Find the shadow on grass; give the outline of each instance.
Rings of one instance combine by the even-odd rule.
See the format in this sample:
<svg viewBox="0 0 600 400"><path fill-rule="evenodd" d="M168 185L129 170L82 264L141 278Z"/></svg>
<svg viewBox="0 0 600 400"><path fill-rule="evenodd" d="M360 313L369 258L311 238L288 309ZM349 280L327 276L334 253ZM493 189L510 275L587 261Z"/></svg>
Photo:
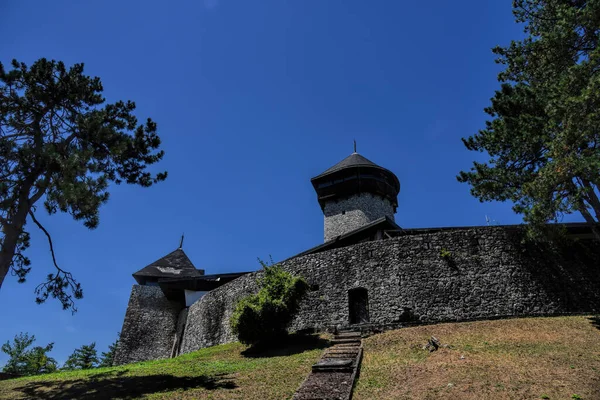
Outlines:
<svg viewBox="0 0 600 400"><path fill-rule="evenodd" d="M253 346L241 352L244 357L256 358L286 356L297 354L307 351L317 349L324 349L330 345L329 341L316 335L293 334L274 341Z"/></svg>
<svg viewBox="0 0 600 400"><path fill-rule="evenodd" d="M184 390L198 388L203 388L208 390L221 389L232 389L236 387L233 381L227 380L226 375L187 377L178 377L167 374L143 376L123 376L127 371L107 372L93 375L86 379L58 381L48 381L32 382L14 389L24 394L27 398L47 400L64 399L109 399L113 398L128 399L135 399L140 398L147 394L180 389Z"/></svg>
<svg viewBox="0 0 600 400"><path fill-rule="evenodd" d="M588 318L592 325L598 329L600 330L600 316L593 316L589 318Z"/></svg>

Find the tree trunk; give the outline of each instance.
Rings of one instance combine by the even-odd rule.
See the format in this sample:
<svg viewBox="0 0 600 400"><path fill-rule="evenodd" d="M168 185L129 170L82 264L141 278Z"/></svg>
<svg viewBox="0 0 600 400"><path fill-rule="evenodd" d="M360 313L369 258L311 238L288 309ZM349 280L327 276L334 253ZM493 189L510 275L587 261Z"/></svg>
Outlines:
<svg viewBox="0 0 600 400"><path fill-rule="evenodd" d="M2 241L2 245L0 249L0 290L6 275L7 275L16 252L17 245L27 219L27 215L31 207L29 195L33 182L28 180L21 189L16 204L17 211L9 220L6 224L2 226L4 236Z"/></svg>
<svg viewBox="0 0 600 400"><path fill-rule="evenodd" d="M20 228L12 224L4 226L4 236L0 253L0 290L4 280L10 268L13 258L15 254L17 245L24 221L20 224Z"/></svg>
<svg viewBox="0 0 600 400"><path fill-rule="evenodd" d="M582 184L587 190L586 194L587 200L591 207L594 211L596 218L596 220L600 222L600 200L596 194L595 190L590 181L582 178Z"/></svg>
<svg viewBox="0 0 600 400"><path fill-rule="evenodd" d="M6 226L4 230L4 236L2 245L2 249L0 251L0 290L1 288L5 277L8 273L12 259L14 256L16 245L19 236L12 233L12 227Z"/></svg>
<svg viewBox="0 0 600 400"><path fill-rule="evenodd" d="M590 226L596 240L600 242L600 223L594 219L590 212L588 210L582 200L579 209L580 212L586 221Z"/></svg>

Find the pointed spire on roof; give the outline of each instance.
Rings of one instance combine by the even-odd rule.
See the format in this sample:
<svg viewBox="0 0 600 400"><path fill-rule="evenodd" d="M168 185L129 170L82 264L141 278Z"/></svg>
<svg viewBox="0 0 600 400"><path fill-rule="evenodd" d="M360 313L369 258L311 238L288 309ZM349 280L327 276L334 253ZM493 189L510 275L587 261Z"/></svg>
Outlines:
<svg viewBox="0 0 600 400"><path fill-rule="evenodd" d="M189 277L203 275L203 271L196 269L192 262L181 248L180 248L155 261L133 274L134 278L140 283L150 277L156 278Z"/></svg>
<svg viewBox="0 0 600 400"><path fill-rule="evenodd" d="M180 242L179 249L182 249L184 238L184 234L182 233Z"/></svg>
<svg viewBox="0 0 600 400"><path fill-rule="evenodd" d="M356 140L354 140L354 150L353 154L357 154L357 147Z"/></svg>

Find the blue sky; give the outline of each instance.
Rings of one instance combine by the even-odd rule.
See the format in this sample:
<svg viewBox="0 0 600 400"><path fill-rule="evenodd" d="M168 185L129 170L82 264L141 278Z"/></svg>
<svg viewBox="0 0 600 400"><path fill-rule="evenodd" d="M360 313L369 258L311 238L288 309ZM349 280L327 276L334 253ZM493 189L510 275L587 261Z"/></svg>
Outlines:
<svg viewBox="0 0 600 400"><path fill-rule="evenodd" d="M0 342L4 342L22 330L36 335L39 344L55 341L54 357L62 363L76 347L96 341L99 350L105 350L121 328L135 271L175 249L185 231L184 249L197 267L212 273L258 269L257 257L282 260L323 241L323 218L309 179L350 154L356 138L359 153L396 173L402 184L396 220L403 227L485 225L485 215L503 225L522 221L506 203L480 203L469 195L469 187L456 181L456 174L484 155L469 153L459 139L481 129L486 118L483 110L498 85L492 47L521 36L521 28L513 20L510 1L414 1L224 0L53 2L15 0L0 2L0 62L7 64L13 58L29 63L41 57L85 64L87 74L101 77L107 101L134 99L140 119L151 117L157 122L166 155L159 168L169 170L169 180L148 189L131 186L112 187L110 202L102 208L100 228L90 231L66 215L39 216L53 237L59 265L75 274L85 290L76 315L63 311L55 300L36 306L32 289L53 269L46 240L33 226L31 247L28 252L34 266L25 285L8 276L0 292ZM0 353L0 366L7 359Z"/></svg>

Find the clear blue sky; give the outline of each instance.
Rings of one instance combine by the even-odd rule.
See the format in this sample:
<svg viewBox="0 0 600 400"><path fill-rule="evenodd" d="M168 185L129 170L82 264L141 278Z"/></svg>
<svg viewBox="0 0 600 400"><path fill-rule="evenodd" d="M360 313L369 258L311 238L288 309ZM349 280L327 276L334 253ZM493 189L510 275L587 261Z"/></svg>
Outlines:
<svg viewBox="0 0 600 400"><path fill-rule="evenodd" d="M25 285L8 276L0 292L0 342L4 342L22 330L36 335L39 344L55 341L54 357L62 363L75 347L95 341L100 350L105 350L121 328L133 279L130 274L177 248L181 232L185 232L184 249L197 267L212 273L258 269L257 257L281 260L323 242L323 218L309 179L350 154L354 138L361 154L396 173L402 184L396 221L403 227L484 225L486 214L502 225L521 222L506 203L480 203L469 195L469 187L456 181L455 175L480 155L467 152L459 139L480 130L487 116L482 112L498 85L492 47L520 37L522 28L513 21L510 1L388 1L308 0L62 1L5 0L0 3L0 61L6 64L13 58L30 63L41 57L85 63L87 74L101 77L108 101L131 99L138 103L137 116L156 120L166 155L160 167L169 171L169 180L148 189L131 186L112 187L110 202L102 208L100 228L90 231L64 214L41 218L53 236L59 265L73 272L83 285L85 296L76 315L63 311L55 300L36 306L32 289L53 269L46 240L34 226L29 254L34 267ZM0 366L7 359L0 353Z"/></svg>

